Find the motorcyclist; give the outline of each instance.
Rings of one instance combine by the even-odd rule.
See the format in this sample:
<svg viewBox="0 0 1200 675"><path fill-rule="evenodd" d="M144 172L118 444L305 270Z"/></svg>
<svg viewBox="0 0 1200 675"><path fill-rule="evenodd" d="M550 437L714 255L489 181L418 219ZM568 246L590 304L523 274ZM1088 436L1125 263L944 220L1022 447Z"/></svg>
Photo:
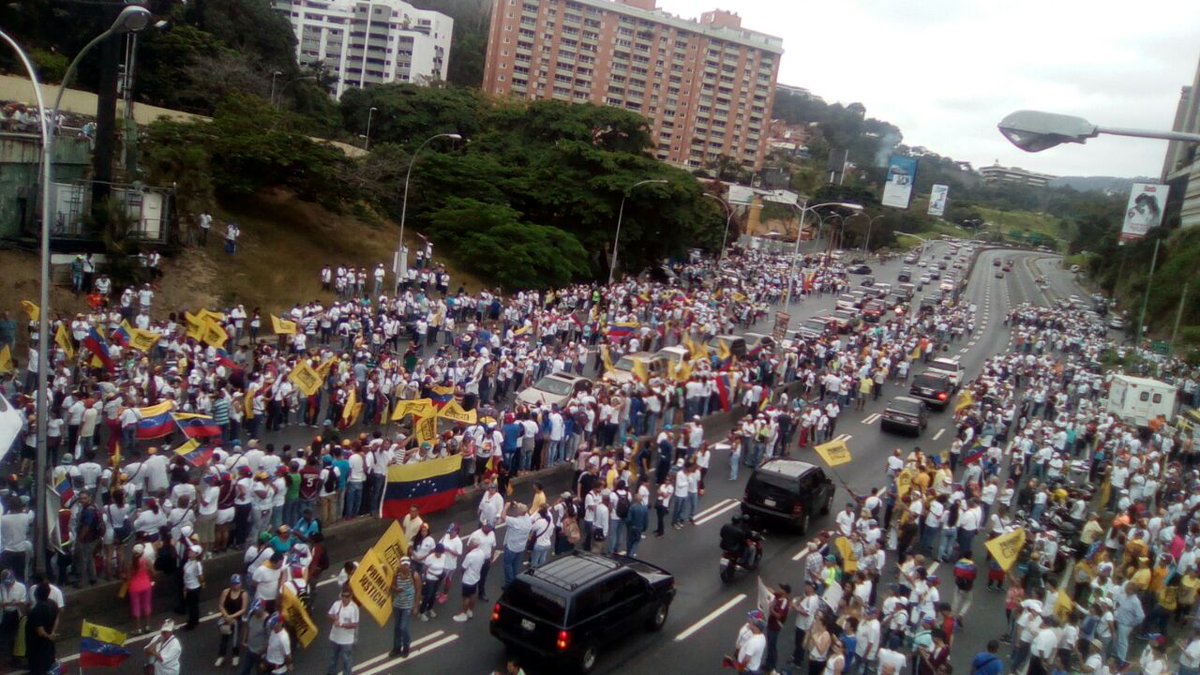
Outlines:
<svg viewBox="0 0 1200 675"><path fill-rule="evenodd" d="M720 531L721 548L723 551L737 553L739 562L744 567L749 567L751 556L751 548L748 543L754 535L743 516L735 515L730 523L723 525Z"/></svg>

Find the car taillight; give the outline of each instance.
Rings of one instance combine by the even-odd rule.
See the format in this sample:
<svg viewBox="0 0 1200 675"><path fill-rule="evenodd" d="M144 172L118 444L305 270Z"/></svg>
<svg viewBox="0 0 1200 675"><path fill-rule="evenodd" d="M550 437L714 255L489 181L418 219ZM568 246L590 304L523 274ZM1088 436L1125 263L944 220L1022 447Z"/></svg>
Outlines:
<svg viewBox="0 0 1200 675"><path fill-rule="evenodd" d="M498 602L493 606L493 611L491 617L491 622L498 622L500 618L500 611L501 607Z"/></svg>
<svg viewBox="0 0 1200 675"><path fill-rule="evenodd" d="M796 515L800 514L803 510L803 505L800 503L795 503L792 508L792 513Z"/></svg>
<svg viewBox="0 0 1200 675"><path fill-rule="evenodd" d="M939 392L937 396L938 400L943 401L947 399L947 393L943 392Z"/></svg>
<svg viewBox="0 0 1200 675"><path fill-rule="evenodd" d="M556 644L558 651L566 651L570 645L570 632L565 630L559 632Z"/></svg>

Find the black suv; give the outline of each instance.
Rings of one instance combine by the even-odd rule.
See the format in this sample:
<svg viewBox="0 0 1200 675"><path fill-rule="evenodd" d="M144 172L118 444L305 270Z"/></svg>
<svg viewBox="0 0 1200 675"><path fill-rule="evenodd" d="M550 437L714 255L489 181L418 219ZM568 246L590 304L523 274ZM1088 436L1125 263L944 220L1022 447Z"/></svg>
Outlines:
<svg viewBox="0 0 1200 675"><path fill-rule="evenodd" d="M742 512L748 516L786 520L793 525L802 533L806 533L812 513L828 514L834 498L835 486L822 468L800 460L778 458L765 461L755 470L747 483L741 505Z"/></svg>
<svg viewBox="0 0 1200 675"><path fill-rule="evenodd" d="M931 408L941 411L948 406L953 387L948 376L925 371L915 376L909 393L912 397L922 400Z"/></svg>
<svg viewBox="0 0 1200 675"><path fill-rule="evenodd" d="M572 551L538 568L525 571L504 591L492 611L489 631L511 650L528 653L572 666L585 673L593 669L603 648L642 627L656 632L665 624L676 589L673 575L660 567L627 556L603 556L581 551Z"/></svg>
<svg viewBox="0 0 1200 675"><path fill-rule="evenodd" d="M881 431L905 430L919 437L927 425L927 411L922 401L907 396L896 396L886 407L880 418Z"/></svg>

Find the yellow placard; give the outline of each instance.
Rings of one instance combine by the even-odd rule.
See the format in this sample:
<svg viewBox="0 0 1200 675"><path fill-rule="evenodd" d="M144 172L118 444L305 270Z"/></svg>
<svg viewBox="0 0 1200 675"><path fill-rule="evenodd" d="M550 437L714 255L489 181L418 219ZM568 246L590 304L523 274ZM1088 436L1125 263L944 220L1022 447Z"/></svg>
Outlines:
<svg viewBox="0 0 1200 675"><path fill-rule="evenodd" d="M437 413L438 419L444 419L465 424L474 424L478 415L476 410L467 411L456 401L452 400L441 408Z"/></svg>
<svg viewBox="0 0 1200 675"><path fill-rule="evenodd" d="M128 327L126 327L126 331L129 337L129 346L142 352L147 353L152 349L160 338L160 335L151 331Z"/></svg>
<svg viewBox="0 0 1200 675"><path fill-rule="evenodd" d="M286 623L294 632L298 641L303 648L307 648L318 635L318 630L309 614L290 587L285 586L280 593L280 609L282 617Z"/></svg>
<svg viewBox="0 0 1200 675"><path fill-rule="evenodd" d="M399 560L408 553L408 544L403 528L399 520L393 520L391 525L371 549L392 570L399 570Z"/></svg>
<svg viewBox="0 0 1200 675"><path fill-rule="evenodd" d="M989 552L1005 572L1010 569L1016 561L1026 541L1026 532L1022 527L1009 533L999 536L987 541L985 545Z"/></svg>
<svg viewBox="0 0 1200 675"><path fill-rule="evenodd" d="M101 642L118 646L123 646L126 641L126 634L118 630L98 625L90 622L85 619L82 624L81 638L90 638Z"/></svg>
<svg viewBox="0 0 1200 675"><path fill-rule="evenodd" d="M391 591L394 575L394 571L374 549L368 549L355 572L351 577L349 583L357 601L376 621L381 627L386 626L392 612L392 602Z"/></svg>
<svg viewBox="0 0 1200 675"><path fill-rule="evenodd" d="M281 334L294 335L297 331L297 327L295 322L282 319L272 314L271 317L272 325L274 333L278 335Z"/></svg>
<svg viewBox="0 0 1200 675"><path fill-rule="evenodd" d="M835 440L815 446L815 450L818 454L832 469L852 462L852 456L844 440Z"/></svg>
<svg viewBox="0 0 1200 675"><path fill-rule="evenodd" d="M435 410L431 399L425 398L426 399L403 400L399 401L391 417L391 421L399 421L411 414L418 417L424 417L433 415Z"/></svg>
<svg viewBox="0 0 1200 675"><path fill-rule="evenodd" d="M13 371L14 367L9 346L6 343L0 350L0 373L6 374Z"/></svg>
<svg viewBox="0 0 1200 675"><path fill-rule="evenodd" d="M437 418L434 416L427 416L416 420L414 428L414 434L418 443L422 444L427 443L433 443L437 438Z"/></svg>
<svg viewBox="0 0 1200 675"><path fill-rule="evenodd" d="M843 562L843 571L846 573L855 573L858 569L858 560L854 553L850 542L845 536L836 538L834 544L838 551Z"/></svg>
<svg viewBox="0 0 1200 675"><path fill-rule="evenodd" d="M897 495L902 498L906 496L910 491L912 486L913 474L911 470L906 468L899 473L896 477Z"/></svg>
<svg viewBox="0 0 1200 675"><path fill-rule="evenodd" d="M302 361L290 371L288 378L305 396L312 396L319 390L323 382L323 377L315 370L311 367L307 361Z"/></svg>

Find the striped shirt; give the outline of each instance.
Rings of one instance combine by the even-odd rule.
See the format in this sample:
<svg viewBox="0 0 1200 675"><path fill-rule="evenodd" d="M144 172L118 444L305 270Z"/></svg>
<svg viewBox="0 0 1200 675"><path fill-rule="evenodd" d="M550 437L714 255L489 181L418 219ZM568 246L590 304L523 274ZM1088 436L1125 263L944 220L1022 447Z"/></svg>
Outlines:
<svg viewBox="0 0 1200 675"><path fill-rule="evenodd" d="M400 610L412 610L415 600L415 588L411 573L406 574L403 571L397 574L393 586L393 608Z"/></svg>

